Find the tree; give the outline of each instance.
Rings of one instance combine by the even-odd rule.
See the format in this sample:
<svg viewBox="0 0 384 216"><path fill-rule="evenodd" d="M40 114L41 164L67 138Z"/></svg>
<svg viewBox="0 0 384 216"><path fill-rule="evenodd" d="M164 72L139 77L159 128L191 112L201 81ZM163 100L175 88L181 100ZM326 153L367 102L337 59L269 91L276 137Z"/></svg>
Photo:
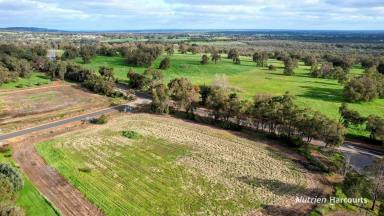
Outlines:
<svg viewBox="0 0 384 216"><path fill-rule="evenodd" d="M185 44L181 44L179 47L179 51L183 54L186 54L187 53L187 49L188 49L186 45Z"/></svg>
<svg viewBox="0 0 384 216"><path fill-rule="evenodd" d="M371 74L363 74L362 76L354 78L350 82L345 85L344 90L344 95L347 100L352 102L363 101L370 101L378 97L382 91L382 83L378 83L382 80L381 75L377 75L375 76Z"/></svg>
<svg viewBox="0 0 384 216"><path fill-rule="evenodd" d="M382 74L384 74L384 61L380 63L377 65L377 71Z"/></svg>
<svg viewBox="0 0 384 216"><path fill-rule="evenodd" d="M100 66L99 69L99 73L103 78L104 76L107 80L111 81L115 80L114 76L113 69L112 67Z"/></svg>
<svg viewBox="0 0 384 216"><path fill-rule="evenodd" d="M170 46L166 48L167 55L171 56L172 55L174 54L174 50L173 46Z"/></svg>
<svg viewBox="0 0 384 216"><path fill-rule="evenodd" d="M316 65L312 67L311 75L314 77L329 78L331 77L331 72L333 69L333 67L331 63L326 62L320 65L322 66L319 67Z"/></svg>
<svg viewBox="0 0 384 216"><path fill-rule="evenodd" d="M154 86L152 89L152 96L151 109L153 112L161 114L170 112L169 111L169 91L166 85L162 84L161 84Z"/></svg>
<svg viewBox="0 0 384 216"><path fill-rule="evenodd" d="M267 52L263 51L264 52L255 52L253 55L253 60L256 64L257 66L262 67L267 66L267 64L269 56Z"/></svg>
<svg viewBox="0 0 384 216"><path fill-rule="evenodd" d="M232 59L237 56L239 56L239 53L237 49L233 48L231 49L230 49L227 55L228 60L229 59Z"/></svg>
<svg viewBox="0 0 384 216"><path fill-rule="evenodd" d="M234 64L241 64L241 61L239 56L236 56L232 59Z"/></svg>
<svg viewBox="0 0 384 216"><path fill-rule="evenodd" d="M382 195L384 194L384 159L381 158L381 159L376 160L372 166L370 167L369 172L373 177L372 178L372 187L370 187L373 201L371 209L373 211L375 208L377 199Z"/></svg>
<svg viewBox="0 0 384 216"><path fill-rule="evenodd" d="M348 109L348 105L346 103L342 103L342 104L339 109L340 117L340 122L346 127L348 127L350 124L355 125L359 125L363 124L366 120L364 117L360 116L360 115L357 111L351 110Z"/></svg>
<svg viewBox="0 0 384 216"><path fill-rule="evenodd" d="M4 67L0 65L0 85L4 83L6 83L14 79L14 78L10 72L9 72L8 68Z"/></svg>
<svg viewBox="0 0 384 216"><path fill-rule="evenodd" d="M195 107L196 107L199 100L199 88L192 85L192 83L186 78L174 78L168 85L171 97L175 102L178 108L181 109L185 110L188 114L190 112L193 114Z"/></svg>
<svg viewBox="0 0 384 216"><path fill-rule="evenodd" d="M132 68L130 68L130 70L127 75L128 79L128 84L131 88L136 89L142 90L146 89L149 85L150 81L147 77L141 74L134 72Z"/></svg>
<svg viewBox="0 0 384 216"><path fill-rule="evenodd" d="M276 70L276 66L275 66L271 64L271 65L268 66L268 69L271 71L275 71Z"/></svg>
<svg viewBox="0 0 384 216"><path fill-rule="evenodd" d="M364 197L368 192L369 183L365 176L358 173L354 171L349 171L351 172L347 172L343 181L342 188L343 192L349 197Z"/></svg>
<svg viewBox="0 0 384 216"><path fill-rule="evenodd" d="M56 70L56 76L58 76L60 80L64 80L65 75L67 71L67 63L65 62L60 62L58 65L57 69Z"/></svg>
<svg viewBox="0 0 384 216"><path fill-rule="evenodd" d="M304 59L304 61L305 65L310 66L316 65L317 64L317 60L316 56L312 55L307 55Z"/></svg>
<svg viewBox="0 0 384 216"><path fill-rule="evenodd" d="M144 77L145 75L148 79L149 80L148 87L150 89L154 86L158 85L163 83L163 74L161 70L157 70L152 68L148 68L148 69L144 71Z"/></svg>
<svg viewBox="0 0 384 216"><path fill-rule="evenodd" d="M294 62L292 58L288 57L289 58L284 59L284 73L285 75L289 75L289 76L294 74Z"/></svg>
<svg viewBox="0 0 384 216"><path fill-rule="evenodd" d="M207 108L211 109L215 121L216 121L225 116L225 110L228 105L228 100L229 98L227 89L220 87L211 87L210 93L208 96L206 100Z"/></svg>
<svg viewBox="0 0 384 216"><path fill-rule="evenodd" d="M134 49L128 49L124 51L124 55L126 59L127 64L129 64L135 66L144 66L146 67L151 66L155 59L159 57L162 51L160 47L156 46L139 46L138 48Z"/></svg>
<svg viewBox="0 0 384 216"><path fill-rule="evenodd" d="M14 191L18 191L22 189L24 185L24 183L21 174L14 168L7 164L1 164L0 162L0 178L4 178L6 179L12 184L13 188Z"/></svg>
<svg viewBox="0 0 384 216"><path fill-rule="evenodd" d="M170 66L170 58L168 57L166 57L160 62L159 69L163 69L164 70L169 68Z"/></svg>
<svg viewBox="0 0 384 216"><path fill-rule="evenodd" d="M211 60L215 62L216 65L217 61L221 60L221 56L220 55L218 52L213 52L211 56Z"/></svg>
<svg viewBox="0 0 384 216"><path fill-rule="evenodd" d="M202 57L201 61L199 62L202 64L208 64L209 60L208 56L204 54Z"/></svg>
<svg viewBox="0 0 384 216"><path fill-rule="evenodd" d="M384 141L384 118L378 117L379 116L370 115L367 119L366 129L370 132L370 138L374 140L380 140Z"/></svg>

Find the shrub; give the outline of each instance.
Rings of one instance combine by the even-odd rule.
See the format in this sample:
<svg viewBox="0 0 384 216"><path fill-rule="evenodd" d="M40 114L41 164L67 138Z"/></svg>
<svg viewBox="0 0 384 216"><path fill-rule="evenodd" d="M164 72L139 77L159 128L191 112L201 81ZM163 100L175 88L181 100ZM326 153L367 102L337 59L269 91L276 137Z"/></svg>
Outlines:
<svg viewBox="0 0 384 216"><path fill-rule="evenodd" d="M159 69L163 69L164 70L169 68L170 66L170 59L169 57L165 57L161 62L159 66Z"/></svg>
<svg viewBox="0 0 384 216"><path fill-rule="evenodd" d="M342 185L343 192L349 197L366 197L367 189L369 187L367 179L362 175L356 172L352 171L347 173Z"/></svg>
<svg viewBox="0 0 384 216"><path fill-rule="evenodd" d="M351 80L344 88L344 95L347 100L352 102L363 101L370 101L378 97L380 93L379 86L379 80L372 76L368 75L364 75Z"/></svg>
<svg viewBox="0 0 384 216"><path fill-rule="evenodd" d="M14 190L17 191L21 190L24 185L23 180L20 173L14 168L7 164L0 164L0 179L2 175L2 177L7 179L10 183L12 183Z"/></svg>
<svg viewBox="0 0 384 216"><path fill-rule="evenodd" d="M86 167L81 167L77 169L81 172L88 173L90 173L92 171L90 167L84 166Z"/></svg>
<svg viewBox="0 0 384 216"><path fill-rule="evenodd" d="M128 79L129 79L128 84L131 88L136 89L142 90L149 86L150 81L147 77L141 74L135 72L131 70L130 70L127 75Z"/></svg>
<svg viewBox="0 0 384 216"><path fill-rule="evenodd" d="M203 55L200 63L203 64L208 64L209 60L209 59L207 55Z"/></svg>
<svg viewBox="0 0 384 216"><path fill-rule="evenodd" d="M272 65L270 65L269 64L268 69L272 71L276 70L276 66Z"/></svg>
<svg viewBox="0 0 384 216"><path fill-rule="evenodd" d="M23 211L18 207L8 202L3 202L5 203L0 203L0 215L3 216L23 216L25 215Z"/></svg>
<svg viewBox="0 0 384 216"><path fill-rule="evenodd" d="M0 203L11 200L14 198L14 189L12 184L8 179L4 177L0 177Z"/></svg>
<svg viewBox="0 0 384 216"><path fill-rule="evenodd" d="M106 115L102 115L98 118L93 119L92 118L91 123L96 124L106 124L108 121L108 119Z"/></svg>
<svg viewBox="0 0 384 216"><path fill-rule="evenodd" d="M122 134L123 136L128 138L131 139L137 139L141 138L141 135L134 131L123 131Z"/></svg>

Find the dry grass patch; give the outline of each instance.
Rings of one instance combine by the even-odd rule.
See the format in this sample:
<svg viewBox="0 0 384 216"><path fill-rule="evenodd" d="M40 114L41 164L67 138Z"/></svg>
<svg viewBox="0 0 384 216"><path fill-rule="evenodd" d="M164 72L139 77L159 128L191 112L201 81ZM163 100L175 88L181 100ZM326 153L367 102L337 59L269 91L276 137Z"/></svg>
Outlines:
<svg viewBox="0 0 384 216"><path fill-rule="evenodd" d="M23 91L12 91L2 92L0 95L0 125L3 131L4 132L11 131L23 127L27 127L32 124L61 118L65 116L91 110L97 108L104 107L109 105L109 99L101 96L90 93L73 86L54 86L51 88L46 88Z"/></svg>

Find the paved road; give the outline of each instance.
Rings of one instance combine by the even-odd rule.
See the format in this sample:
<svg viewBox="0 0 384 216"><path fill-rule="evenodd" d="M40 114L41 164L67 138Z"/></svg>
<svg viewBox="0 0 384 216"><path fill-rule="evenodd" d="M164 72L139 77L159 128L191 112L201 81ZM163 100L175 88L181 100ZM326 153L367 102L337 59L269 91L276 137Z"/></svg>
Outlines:
<svg viewBox="0 0 384 216"><path fill-rule="evenodd" d="M78 116L57 121L30 128L24 129L17 131L5 134L0 134L0 141L25 135L34 132L40 131L59 126L69 123L75 122L92 118L105 114L106 114L118 111L130 110L130 106L128 105L120 105L112 107L90 113Z"/></svg>

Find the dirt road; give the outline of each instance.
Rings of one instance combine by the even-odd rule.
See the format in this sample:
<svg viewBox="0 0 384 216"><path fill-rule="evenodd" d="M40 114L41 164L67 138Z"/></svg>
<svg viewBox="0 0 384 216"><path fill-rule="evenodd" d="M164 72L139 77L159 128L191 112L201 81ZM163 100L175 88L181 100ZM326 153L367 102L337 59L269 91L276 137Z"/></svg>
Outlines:
<svg viewBox="0 0 384 216"><path fill-rule="evenodd" d="M62 215L67 216L98 216L103 215L102 212L93 205L77 190L72 186L59 174L52 168L48 166L35 150L34 146L29 142L23 142L13 145L14 153L13 157L20 166L23 171L38 189L45 196L57 207Z"/></svg>

